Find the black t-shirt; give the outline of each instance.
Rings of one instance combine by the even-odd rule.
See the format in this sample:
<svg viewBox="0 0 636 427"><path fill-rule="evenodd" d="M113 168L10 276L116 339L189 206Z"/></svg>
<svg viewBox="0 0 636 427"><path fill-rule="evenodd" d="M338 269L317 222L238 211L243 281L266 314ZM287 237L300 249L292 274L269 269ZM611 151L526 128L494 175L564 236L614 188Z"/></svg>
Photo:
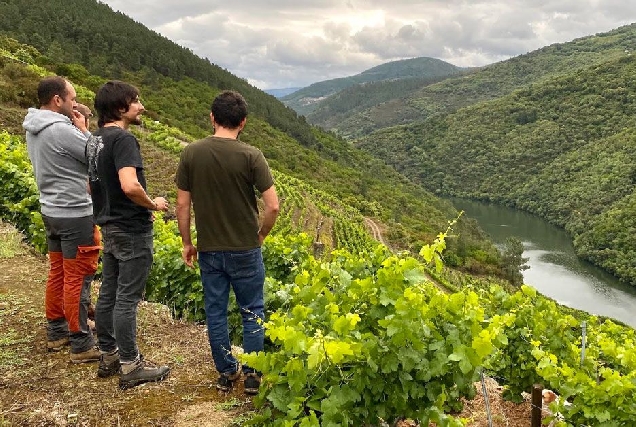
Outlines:
<svg viewBox="0 0 636 427"><path fill-rule="evenodd" d="M119 170L125 167L134 167L140 184L146 190L146 185L139 143L131 133L118 127L101 127L89 139L87 146L87 155L89 166L89 180L93 205L93 212L95 220L98 225L110 224L115 225L125 231L133 233L142 233L152 230L151 214L150 210L135 203L126 196L122 189L118 174Z"/></svg>

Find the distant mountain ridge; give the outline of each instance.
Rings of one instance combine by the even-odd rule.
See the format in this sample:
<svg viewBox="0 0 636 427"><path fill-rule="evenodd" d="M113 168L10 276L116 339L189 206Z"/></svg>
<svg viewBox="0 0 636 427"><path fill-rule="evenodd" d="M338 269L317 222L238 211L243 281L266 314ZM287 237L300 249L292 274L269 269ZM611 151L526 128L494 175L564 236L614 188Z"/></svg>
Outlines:
<svg viewBox="0 0 636 427"><path fill-rule="evenodd" d="M295 92L303 88L301 87L293 87L289 88L283 88L267 89L263 91L277 98L280 98Z"/></svg>
<svg viewBox="0 0 636 427"><path fill-rule="evenodd" d="M388 62L371 68L356 75L318 82L284 97L280 99L284 104L293 109L299 114L307 115L314 111L320 101L347 88L357 85L390 80L396 80L414 78L436 78L450 76L462 72L462 68L438 59L427 57L414 58Z"/></svg>
<svg viewBox="0 0 636 427"><path fill-rule="evenodd" d="M576 39L569 42L550 45L522 55L476 69L466 70L462 75L455 75L436 83L424 82L420 87L414 87L408 92L399 90L399 82L388 82L384 90L388 95L382 102L362 108L357 106L345 112L329 110L333 104L332 99L321 102L315 110L306 116L309 122L348 139L360 138L377 130L397 125L421 122L434 115L452 111L481 102L498 98L519 89L527 88L542 81L556 76L563 75L636 51L636 40L633 34L634 24L607 32ZM364 99L372 98L378 95L370 93L371 88L361 87L356 97Z"/></svg>
<svg viewBox="0 0 636 427"><path fill-rule="evenodd" d="M336 93L318 102L312 112L307 115L307 121L324 129L337 132L346 138L353 134L365 134L384 124L392 126L402 124L401 118L396 116L393 111L400 108L394 104L425 87L452 77L446 76L431 78L409 78L381 81L352 86ZM363 115L368 111L382 111L372 123L363 123L369 127L355 128L359 115ZM354 129L349 130L343 126L349 122L353 123ZM347 133L342 133L342 129L346 129Z"/></svg>

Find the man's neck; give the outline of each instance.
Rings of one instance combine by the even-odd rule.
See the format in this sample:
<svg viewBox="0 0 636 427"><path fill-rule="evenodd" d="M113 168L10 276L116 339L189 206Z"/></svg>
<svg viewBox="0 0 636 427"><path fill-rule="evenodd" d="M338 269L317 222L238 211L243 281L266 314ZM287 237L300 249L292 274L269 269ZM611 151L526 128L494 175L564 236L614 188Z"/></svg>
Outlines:
<svg viewBox="0 0 636 427"><path fill-rule="evenodd" d="M127 130L129 126L129 125L126 121L122 120L118 120L116 121L115 121L104 124L104 127L119 127L119 128Z"/></svg>
<svg viewBox="0 0 636 427"><path fill-rule="evenodd" d="M240 133L240 129L228 129L223 127L217 126L216 125L215 130L213 136L221 138L234 139L238 139L238 134Z"/></svg>
<svg viewBox="0 0 636 427"><path fill-rule="evenodd" d="M54 112L60 114L65 115L55 106L47 105L43 105L38 108L41 110L45 110Z"/></svg>

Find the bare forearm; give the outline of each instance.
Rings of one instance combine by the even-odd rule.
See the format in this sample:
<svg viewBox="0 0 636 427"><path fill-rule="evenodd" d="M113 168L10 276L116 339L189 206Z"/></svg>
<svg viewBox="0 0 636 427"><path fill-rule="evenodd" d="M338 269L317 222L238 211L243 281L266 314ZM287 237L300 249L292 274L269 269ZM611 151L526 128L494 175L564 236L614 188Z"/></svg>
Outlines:
<svg viewBox="0 0 636 427"><path fill-rule="evenodd" d="M181 236L183 245L185 247L192 244L191 237L191 196L190 192L184 190L178 189L177 194L176 214L177 218L179 232Z"/></svg>
<svg viewBox="0 0 636 427"><path fill-rule="evenodd" d="M274 185L262 193L264 208L263 215L260 228L258 232L261 244L265 237L269 234L275 223L279 210L279 202Z"/></svg>
<svg viewBox="0 0 636 427"><path fill-rule="evenodd" d="M168 208L168 201L163 197L158 197L151 199L141 184L139 183L136 172L136 168L132 167L123 167L118 172L118 174L122 190L127 197L136 204L151 210L160 211L166 211Z"/></svg>
<svg viewBox="0 0 636 427"><path fill-rule="evenodd" d="M191 222L190 211L189 207L181 206L177 205L176 212L179 232L184 246L192 244L191 237Z"/></svg>
<svg viewBox="0 0 636 427"><path fill-rule="evenodd" d="M147 208L151 210L156 210L157 208L156 204L154 200L150 198L140 183L137 183L130 186L130 188L127 188L125 192L126 196L135 203L143 207Z"/></svg>
<svg viewBox="0 0 636 427"><path fill-rule="evenodd" d="M259 235L264 239L269 233L273 227L275 223L278 214L278 210L265 210L263 214L261 225L259 231Z"/></svg>

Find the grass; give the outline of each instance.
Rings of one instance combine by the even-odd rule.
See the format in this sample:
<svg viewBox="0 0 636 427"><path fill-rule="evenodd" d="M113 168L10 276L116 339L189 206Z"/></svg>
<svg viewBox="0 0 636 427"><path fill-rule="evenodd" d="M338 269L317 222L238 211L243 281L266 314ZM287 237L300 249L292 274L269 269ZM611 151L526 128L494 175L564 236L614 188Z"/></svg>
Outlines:
<svg viewBox="0 0 636 427"><path fill-rule="evenodd" d="M0 224L0 258L12 258L18 255L21 255L27 252L25 245L22 240L22 235L15 229L4 224Z"/></svg>
<svg viewBox="0 0 636 427"><path fill-rule="evenodd" d="M14 295L0 293L0 328L2 332L0 335L0 370L18 367L25 365L25 357L29 355L25 347L33 338L35 334L22 331L20 332L13 327L8 327L11 321L16 319L19 312L21 316L17 318L22 322L29 322L33 320L33 312L24 312L24 308L28 306L28 300Z"/></svg>

